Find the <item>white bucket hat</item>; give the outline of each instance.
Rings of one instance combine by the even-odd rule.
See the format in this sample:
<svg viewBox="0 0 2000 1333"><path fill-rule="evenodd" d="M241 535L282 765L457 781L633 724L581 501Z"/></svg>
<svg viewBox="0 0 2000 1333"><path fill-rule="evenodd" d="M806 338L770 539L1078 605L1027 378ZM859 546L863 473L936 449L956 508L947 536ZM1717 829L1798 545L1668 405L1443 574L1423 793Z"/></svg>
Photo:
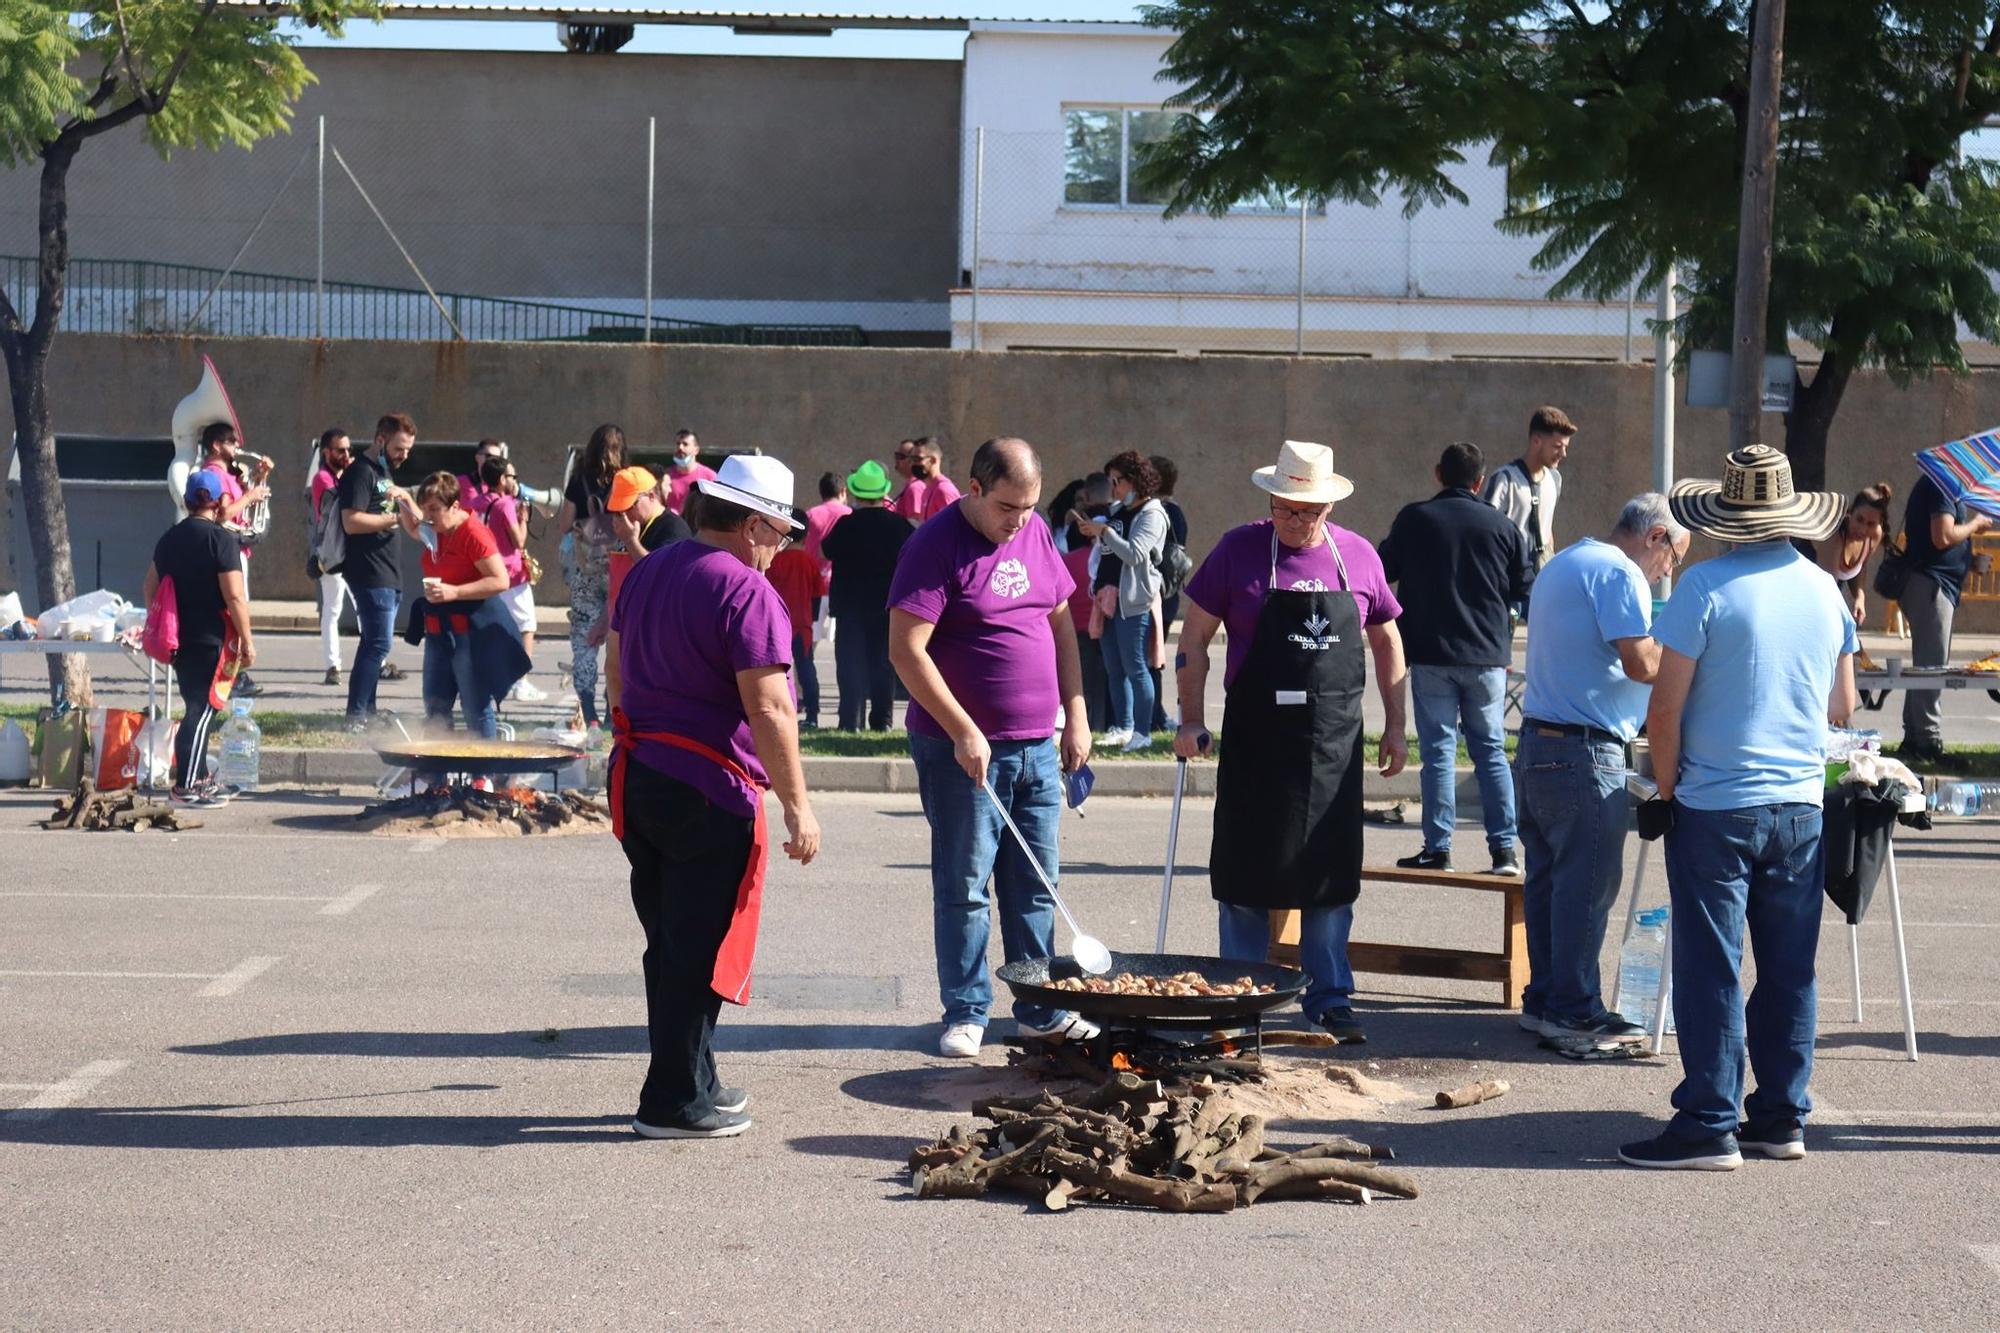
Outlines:
<svg viewBox="0 0 2000 1333"><path fill-rule="evenodd" d="M793 505L794 479L791 470L775 458L763 455L739 454L726 457L715 479L703 479L695 482L699 491L736 504L787 524L792 529L802 529L806 525L796 518Z"/></svg>
<svg viewBox="0 0 2000 1333"><path fill-rule="evenodd" d="M1316 443L1287 440L1282 445L1276 465L1255 470L1251 479L1254 485L1278 497L1301 503L1317 504L1338 502L1352 495L1354 487L1351 481L1333 470L1333 452L1330 447Z"/></svg>

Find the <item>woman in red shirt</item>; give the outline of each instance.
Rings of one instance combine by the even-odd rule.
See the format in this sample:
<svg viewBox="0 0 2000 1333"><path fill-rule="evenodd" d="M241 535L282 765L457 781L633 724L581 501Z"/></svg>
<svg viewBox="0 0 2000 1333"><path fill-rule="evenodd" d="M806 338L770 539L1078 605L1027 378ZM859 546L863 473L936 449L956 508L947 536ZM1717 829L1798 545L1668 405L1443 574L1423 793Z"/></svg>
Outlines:
<svg viewBox="0 0 2000 1333"><path fill-rule="evenodd" d="M422 689L427 724L449 732L453 702L460 702L467 729L489 739L495 736L496 703L520 672L495 689L496 680L518 660L525 671L525 655L512 619L498 600L510 581L492 531L461 506L457 477L443 470L429 475L416 490L417 508L435 535L435 545L427 541L405 511L404 527L425 546L422 563L425 604L420 613L424 646ZM513 655L492 652L488 640L501 626L512 639ZM508 659L497 671L488 657Z"/></svg>

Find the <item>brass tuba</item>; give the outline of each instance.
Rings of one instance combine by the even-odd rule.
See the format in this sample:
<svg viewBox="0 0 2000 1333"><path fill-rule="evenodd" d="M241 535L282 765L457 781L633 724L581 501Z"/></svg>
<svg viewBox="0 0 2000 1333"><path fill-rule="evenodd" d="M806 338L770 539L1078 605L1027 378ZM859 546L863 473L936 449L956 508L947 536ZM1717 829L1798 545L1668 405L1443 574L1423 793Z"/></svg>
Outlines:
<svg viewBox="0 0 2000 1333"><path fill-rule="evenodd" d="M178 515L185 516L184 492L189 475L201 465L202 455L200 436L209 425L228 421L242 438L241 424L212 360L203 356L203 374L196 388L178 403L172 417L173 460L165 478ZM245 509L232 529L246 546L256 543L268 531L270 519L268 498ZM238 479L247 486L253 483L250 476L236 468ZM262 456L239 449L239 456L262 461Z"/></svg>

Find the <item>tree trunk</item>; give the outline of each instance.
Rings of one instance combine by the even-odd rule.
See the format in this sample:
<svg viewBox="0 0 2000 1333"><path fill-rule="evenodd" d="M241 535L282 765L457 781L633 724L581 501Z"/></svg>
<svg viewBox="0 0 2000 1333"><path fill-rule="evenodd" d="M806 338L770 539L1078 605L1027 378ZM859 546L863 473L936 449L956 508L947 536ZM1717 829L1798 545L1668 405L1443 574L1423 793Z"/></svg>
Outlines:
<svg viewBox="0 0 2000 1333"><path fill-rule="evenodd" d="M5 351L15 429L15 450L19 463L24 513L35 570L37 596L44 609L77 595L65 506L58 470L46 381L47 359L64 300L68 256L66 176L76 150L76 143L60 139L46 149L40 184L38 292L31 325L0 330L0 349ZM72 654L48 659L52 696L84 708L91 703L91 684L86 657Z"/></svg>
<svg viewBox="0 0 2000 1333"><path fill-rule="evenodd" d="M1827 443L1833 421L1853 371L1850 363L1833 350L1825 352L1810 384L1800 383L1795 390L1793 406L1786 418L1785 448L1791 462L1795 488L1800 491L1816 491L1825 489Z"/></svg>

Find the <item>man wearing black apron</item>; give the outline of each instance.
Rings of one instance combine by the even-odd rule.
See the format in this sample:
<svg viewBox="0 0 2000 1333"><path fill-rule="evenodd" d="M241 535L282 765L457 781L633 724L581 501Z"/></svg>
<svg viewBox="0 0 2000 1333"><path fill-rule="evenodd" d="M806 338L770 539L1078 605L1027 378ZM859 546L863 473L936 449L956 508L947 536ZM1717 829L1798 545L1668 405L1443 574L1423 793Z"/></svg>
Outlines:
<svg viewBox="0 0 2000 1333"><path fill-rule="evenodd" d="M1271 520L1227 532L1187 587L1188 606L1177 665L1183 723L1176 741L1176 754L1193 758L1208 752L1203 700L1210 642L1218 627L1229 626L1222 745L1210 869L1224 958L1262 961L1268 951L1270 910L1301 911L1301 961L1313 979L1301 1002L1308 1016L1344 1043L1366 1040L1351 1008L1352 977L1345 951L1362 868L1364 635L1372 649L1386 716L1381 762L1386 777L1406 764L1403 660L1394 618L1401 613L1372 546L1358 536L1326 523L1333 503L1352 493L1352 485L1333 471L1330 448L1287 441L1277 466L1253 473L1253 483L1270 493Z"/></svg>

